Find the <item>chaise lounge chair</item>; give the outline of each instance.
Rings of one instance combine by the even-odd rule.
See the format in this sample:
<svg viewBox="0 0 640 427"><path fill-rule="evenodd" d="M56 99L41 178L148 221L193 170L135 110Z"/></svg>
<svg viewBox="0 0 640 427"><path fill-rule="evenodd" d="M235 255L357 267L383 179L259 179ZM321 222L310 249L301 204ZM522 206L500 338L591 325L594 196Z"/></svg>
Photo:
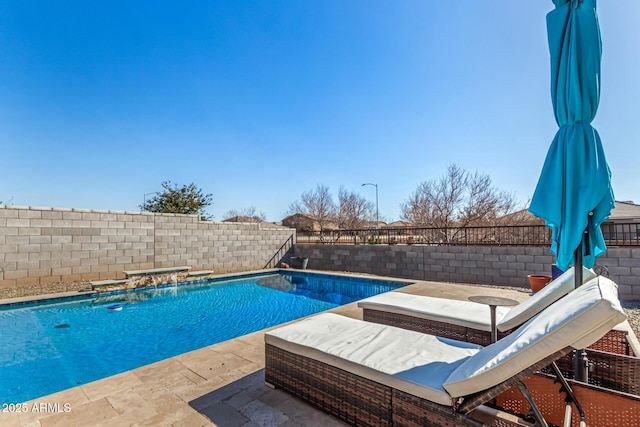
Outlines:
<svg viewBox="0 0 640 427"><path fill-rule="evenodd" d="M478 345L424 334L404 329L362 321L326 313L265 333L266 360L265 377L267 383L296 395L325 411L353 425L430 425L439 426L468 425L475 426L486 425L476 419L484 409L483 405L513 386L522 387L522 380L575 348L583 348L595 342L626 317L617 299L617 286L610 280L600 277L579 288L546 309L511 334L484 348ZM632 420L630 425L640 425L640 402L630 395L623 405L627 409L612 413L598 409L606 400L597 398L588 403L587 416L606 417L616 423L619 417ZM591 421L591 425L615 425L598 420Z"/></svg>
<svg viewBox="0 0 640 427"><path fill-rule="evenodd" d="M475 343L486 346L491 343L491 325L488 306L472 302L408 294L400 292L389 292L362 300L357 305L363 309L363 320L399 327L442 337ZM634 394L640 394L640 358L634 357L637 352L630 343L627 330L622 324L615 327L587 349L587 354L591 364L589 381L593 384ZM498 338L503 337L551 304L574 290L574 268L572 267L526 301L513 308L496 307ZM566 375L573 377L572 354L564 358L559 364ZM583 284L597 276L592 270L583 268Z"/></svg>
<svg viewBox="0 0 640 427"><path fill-rule="evenodd" d="M358 301L358 306L363 309L363 320L397 326L443 337L479 344L485 346L491 344L491 326L488 306L473 302L409 294L400 292L389 292ZM496 314L498 337L503 337L553 303L574 290L574 271L573 267L525 301L514 308L496 307ZM597 276L592 270L583 269L583 284Z"/></svg>

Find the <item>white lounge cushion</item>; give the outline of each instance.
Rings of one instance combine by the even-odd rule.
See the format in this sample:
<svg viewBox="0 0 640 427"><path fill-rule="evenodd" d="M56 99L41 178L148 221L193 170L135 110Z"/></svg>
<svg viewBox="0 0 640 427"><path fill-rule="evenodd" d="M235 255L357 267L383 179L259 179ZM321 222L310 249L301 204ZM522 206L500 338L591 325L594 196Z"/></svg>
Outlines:
<svg viewBox="0 0 640 427"><path fill-rule="evenodd" d="M553 304L506 337L491 345L484 348L457 368L446 381L444 388L454 397L464 396L487 389L508 379L535 363L568 346L578 349L589 346L626 318L617 296L617 286L609 279L602 277L596 277Z"/></svg>
<svg viewBox="0 0 640 427"><path fill-rule="evenodd" d="M358 307L371 309L426 319L489 332L491 331L490 312L487 305L466 301L432 297L395 292L388 292L358 301ZM506 307L496 307L497 328L502 332L508 331L521 325L554 302L569 293L575 288L574 279L574 268L572 267L560 276L522 303L512 308ZM596 276L592 270L583 268L583 284Z"/></svg>
<svg viewBox="0 0 640 427"><path fill-rule="evenodd" d="M466 301L409 294L400 292L389 292L367 298L358 302L358 307L372 309L426 319L489 332L491 331L490 316L490 311L487 305ZM505 307L496 307L496 318L501 319L510 309Z"/></svg>
<svg viewBox="0 0 640 427"><path fill-rule="evenodd" d="M352 373L443 405L452 405L452 398L441 385L458 366L482 348L477 345L446 339L388 326L366 322L330 313L324 313L266 333L265 342L287 351L326 363Z"/></svg>
<svg viewBox="0 0 640 427"><path fill-rule="evenodd" d="M518 327L527 321L553 303L566 295L575 289L575 280L574 267L572 267L547 285L524 302L513 308L504 315L497 323L497 328L502 332ZM583 267L583 283L586 283L597 276L592 270Z"/></svg>

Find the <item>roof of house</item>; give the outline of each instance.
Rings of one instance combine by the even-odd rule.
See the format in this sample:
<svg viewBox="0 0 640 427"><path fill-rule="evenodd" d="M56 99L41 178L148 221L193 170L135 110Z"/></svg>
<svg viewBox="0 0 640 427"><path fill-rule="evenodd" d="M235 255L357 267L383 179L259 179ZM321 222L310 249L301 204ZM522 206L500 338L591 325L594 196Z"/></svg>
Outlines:
<svg viewBox="0 0 640 427"><path fill-rule="evenodd" d="M640 205L635 204L631 201L615 201L615 208L611 212L610 220L640 220Z"/></svg>
<svg viewBox="0 0 640 427"><path fill-rule="evenodd" d="M544 224L544 220L541 219L532 214L526 209L524 209L505 215L499 218L501 222L505 224L524 225L533 225Z"/></svg>
<svg viewBox="0 0 640 427"><path fill-rule="evenodd" d="M615 207L612 209L609 220L611 221L640 220L640 205L635 204L631 201L615 201ZM512 220L515 222L522 224L537 224L544 223L544 221L529 212L525 209L506 215L501 218L504 220Z"/></svg>
<svg viewBox="0 0 640 427"><path fill-rule="evenodd" d="M265 221L257 217L239 216L232 217L222 220L222 222L248 223L252 223L259 224L263 227L276 227L280 225Z"/></svg>
<svg viewBox="0 0 640 427"><path fill-rule="evenodd" d="M317 220L315 215L301 213L297 213L285 217L282 221L283 225L291 227L291 226L298 227L302 225L308 226L310 224L315 232L320 230L319 221ZM326 230L334 230L338 229L338 224L331 220L327 220L325 223L323 228Z"/></svg>
<svg viewBox="0 0 640 427"><path fill-rule="evenodd" d="M359 227L364 228L387 228L387 224L383 221L377 221L379 222L373 221L363 221L361 226Z"/></svg>
<svg viewBox="0 0 640 427"><path fill-rule="evenodd" d="M286 222L293 220L294 218L297 219L304 219L308 220L313 221L315 220L315 216L309 214L301 213L296 213L290 215L286 217L281 221Z"/></svg>
<svg viewBox="0 0 640 427"><path fill-rule="evenodd" d="M398 220L400 221L395 221L391 223L387 224L381 225L381 228L386 228L384 229L393 228L402 228L409 227L412 225L409 223L404 221Z"/></svg>
<svg viewBox="0 0 640 427"><path fill-rule="evenodd" d="M262 220L256 217L242 216L233 216L235 217L228 218L223 220L222 222L235 222L248 223L246 222L252 223L263 222Z"/></svg>

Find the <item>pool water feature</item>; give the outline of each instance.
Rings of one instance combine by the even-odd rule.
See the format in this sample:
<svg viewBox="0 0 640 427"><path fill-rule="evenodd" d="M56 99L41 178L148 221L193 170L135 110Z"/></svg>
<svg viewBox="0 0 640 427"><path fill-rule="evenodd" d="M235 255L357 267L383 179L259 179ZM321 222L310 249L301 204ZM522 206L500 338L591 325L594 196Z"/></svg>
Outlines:
<svg viewBox="0 0 640 427"><path fill-rule="evenodd" d="M183 285L69 299L61 301L0 305L0 403L19 403L129 370L164 359L355 301L370 296L402 287L408 283L299 272L283 272L245 276L229 280L212 280Z"/></svg>

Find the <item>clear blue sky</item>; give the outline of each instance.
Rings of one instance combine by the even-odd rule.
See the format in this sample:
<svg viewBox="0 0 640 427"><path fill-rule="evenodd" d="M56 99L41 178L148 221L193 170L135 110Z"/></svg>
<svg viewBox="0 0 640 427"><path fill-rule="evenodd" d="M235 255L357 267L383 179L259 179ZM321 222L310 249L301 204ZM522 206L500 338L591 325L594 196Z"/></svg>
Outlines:
<svg viewBox="0 0 640 427"><path fill-rule="evenodd" d="M328 185L336 196L341 185L375 201L374 187L360 187L365 181L379 184L380 214L390 221L400 218L400 206L423 180L440 177L451 162L490 175L498 188L513 192L519 200L531 198L548 148L556 132L549 91L549 68L545 15L554 8L552 1L530 0L409 0L397 2L371 0L195 1L110 1L98 2L76 1L0 1L0 200L17 205L68 207L137 211L144 194L160 190L163 179L182 184L194 183L214 197L210 213L219 221L228 210L254 206L272 221L282 220L290 203L318 184ZM640 0L598 1L603 47L601 103L594 125L600 133L612 172L616 199L640 202L638 142L640 138Z"/></svg>

